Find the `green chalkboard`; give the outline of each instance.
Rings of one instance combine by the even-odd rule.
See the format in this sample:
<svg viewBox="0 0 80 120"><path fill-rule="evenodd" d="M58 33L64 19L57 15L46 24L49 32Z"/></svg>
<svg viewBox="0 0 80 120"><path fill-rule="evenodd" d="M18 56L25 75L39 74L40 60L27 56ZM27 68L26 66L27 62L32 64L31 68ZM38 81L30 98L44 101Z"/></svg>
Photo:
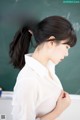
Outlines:
<svg viewBox="0 0 80 120"><path fill-rule="evenodd" d="M31 14L32 14L37 17L37 18L42 19L48 16L53 15L57 15L64 16L69 20L71 21L73 25L77 35L78 41L75 47L72 48L69 53L70 55L61 63L56 67L56 72L60 79L65 90L70 93L75 94L80 94L80 3L78 2L79 3L74 2L70 3L67 1L68 2L64 2L64 0L0 0L0 88L1 86L4 91L12 91L15 83L16 82L16 78L19 71L13 68L9 63L10 58L9 57L9 44L12 40L14 35L18 28L19 24L18 24L20 19L25 20L22 18L26 18L26 13ZM32 52L34 48L30 47L30 52Z"/></svg>

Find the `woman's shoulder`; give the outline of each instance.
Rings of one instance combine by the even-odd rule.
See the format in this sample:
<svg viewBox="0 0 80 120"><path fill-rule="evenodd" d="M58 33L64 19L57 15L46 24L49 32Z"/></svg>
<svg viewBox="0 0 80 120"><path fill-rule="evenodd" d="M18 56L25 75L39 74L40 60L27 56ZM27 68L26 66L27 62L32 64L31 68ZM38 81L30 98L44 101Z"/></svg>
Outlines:
<svg viewBox="0 0 80 120"><path fill-rule="evenodd" d="M17 80L17 82L21 82L25 84L29 84L27 85L32 84L34 84L32 85L37 84L37 80L36 75L34 71L28 67L24 66L22 70L18 73Z"/></svg>

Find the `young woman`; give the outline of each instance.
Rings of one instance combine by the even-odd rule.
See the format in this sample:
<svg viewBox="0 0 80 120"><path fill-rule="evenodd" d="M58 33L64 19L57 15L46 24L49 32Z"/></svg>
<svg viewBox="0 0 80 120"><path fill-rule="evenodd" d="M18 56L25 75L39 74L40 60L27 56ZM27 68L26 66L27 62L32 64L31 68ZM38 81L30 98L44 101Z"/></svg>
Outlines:
<svg viewBox="0 0 80 120"><path fill-rule="evenodd" d="M16 83L14 89L13 99L12 103L13 107L12 113L13 117L13 120L56 120L61 113L69 106L71 101L68 93L64 91L61 84L59 79L55 73L55 65L56 65L60 62L66 57L68 56L68 50L76 44L76 36L73 28L70 22L64 18L59 16L51 16L44 19L40 22L35 24L31 23L32 24L27 24L20 29L16 34L13 40L10 45L10 52L11 62L15 68L17 68L21 69L21 70L18 75ZM32 35L35 39L36 43L36 47L33 53L27 54L29 52L29 48Z"/></svg>

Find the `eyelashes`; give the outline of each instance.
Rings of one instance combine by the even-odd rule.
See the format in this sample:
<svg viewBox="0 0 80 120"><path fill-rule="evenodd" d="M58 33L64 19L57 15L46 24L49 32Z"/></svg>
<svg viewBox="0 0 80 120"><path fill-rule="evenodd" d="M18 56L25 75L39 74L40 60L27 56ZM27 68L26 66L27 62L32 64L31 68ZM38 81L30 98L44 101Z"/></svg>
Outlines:
<svg viewBox="0 0 80 120"><path fill-rule="evenodd" d="M66 47L69 51L70 47L69 44L68 46L67 44Z"/></svg>

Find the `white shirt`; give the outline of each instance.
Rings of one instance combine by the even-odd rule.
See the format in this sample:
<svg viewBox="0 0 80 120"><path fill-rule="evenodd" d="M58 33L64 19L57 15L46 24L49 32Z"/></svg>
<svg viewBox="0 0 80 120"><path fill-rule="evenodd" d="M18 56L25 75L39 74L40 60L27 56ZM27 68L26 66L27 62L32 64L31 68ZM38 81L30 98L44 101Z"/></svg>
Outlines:
<svg viewBox="0 0 80 120"><path fill-rule="evenodd" d="M35 59L29 55L25 55L25 60L26 64L25 65L18 75L16 83L14 88L13 101L12 99L13 111L12 109L13 120L40 120L39 116L45 115L46 114L50 112L55 108L56 104L57 101L60 94L62 90L63 89L61 84L58 78L55 73L55 65L50 60L48 63L47 67L44 66L39 62ZM49 72L51 74L51 78L49 74Z"/></svg>

